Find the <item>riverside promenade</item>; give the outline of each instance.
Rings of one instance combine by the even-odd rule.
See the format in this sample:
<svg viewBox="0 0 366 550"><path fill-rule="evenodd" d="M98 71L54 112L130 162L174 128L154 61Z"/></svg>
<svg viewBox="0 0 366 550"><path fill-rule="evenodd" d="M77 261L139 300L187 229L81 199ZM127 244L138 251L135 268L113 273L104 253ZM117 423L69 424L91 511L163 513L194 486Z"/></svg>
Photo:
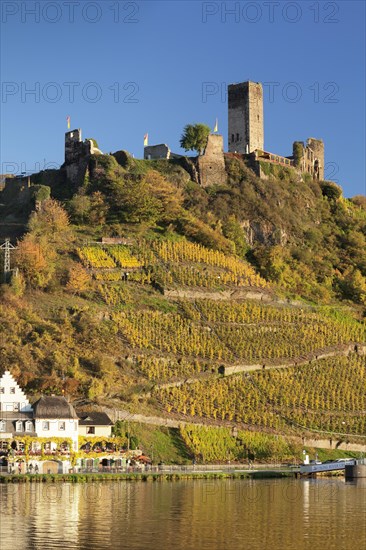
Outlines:
<svg viewBox="0 0 366 550"><path fill-rule="evenodd" d="M275 464L263 464L247 465L243 464L189 465L167 465L161 464L157 466L119 468L86 469L76 468L68 474L16 474L6 473L0 474L0 483L17 482L39 482L48 481L53 482L60 481L81 482L109 480L144 481L191 479L213 479L248 478L257 479L291 477L296 476L299 471L299 466Z"/></svg>

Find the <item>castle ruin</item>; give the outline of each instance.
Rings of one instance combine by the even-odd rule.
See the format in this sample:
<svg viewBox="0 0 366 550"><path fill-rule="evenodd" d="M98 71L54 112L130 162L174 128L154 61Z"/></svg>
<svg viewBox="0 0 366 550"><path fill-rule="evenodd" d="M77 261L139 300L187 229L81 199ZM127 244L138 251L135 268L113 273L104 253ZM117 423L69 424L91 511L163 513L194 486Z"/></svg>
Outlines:
<svg viewBox="0 0 366 550"><path fill-rule="evenodd" d="M235 153L248 154L256 150L264 150L264 144L263 104L263 90L261 84L248 81L237 84L230 84L228 87L228 150Z"/></svg>
<svg viewBox="0 0 366 550"><path fill-rule="evenodd" d="M284 157L264 150L263 105L263 92L261 83L248 81L237 84L229 84L228 89L228 145L229 153L235 153L243 155L249 155L248 159L254 161L253 165L258 175L263 176L259 162L268 162L292 167L303 173L308 173L315 179L324 180L324 145L322 141L314 138L309 138L306 143L300 142L293 142L293 155Z"/></svg>
<svg viewBox="0 0 366 550"><path fill-rule="evenodd" d="M227 177L225 166L224 149L223 136L219 134L209 134L207 144L203 155L200 155L197 160L197 164L199 180L199 183L204 187L210 186L215 184L218 185L226 183Z"/></svg>
<svg viewBox="0 0 366 550"><path fill-rule="evenodd" d="M297 141L293 143L293 154L286 157L266 151L264 147L264 131L263 92L262 83L246 81L228 85L228 153L224 153L223 136L215 133L209 135L207 144L203 155L199 155L196 160L197 168L197 182L205 187L226 182L225 167L225 156L235 155L248 161L258 176L267 178L260 163L268 163L291 167L301 173L310 174L313 179L324 180L324 145L322 140L310 138L305 143ZM182 156L171 152L166 144L161 144L144 147L144 160L178 158Z"/></svg>
<svg viewBox="0 0 366 550"><path fill-rule="evenodd" d="M74 184L79 184L83 180L90 156L94 154L103 154L92 139L86 139L82 142L82 133L81 129L75 129L65 133L65 161L63 167L66 171L67 178Z"/></svg>

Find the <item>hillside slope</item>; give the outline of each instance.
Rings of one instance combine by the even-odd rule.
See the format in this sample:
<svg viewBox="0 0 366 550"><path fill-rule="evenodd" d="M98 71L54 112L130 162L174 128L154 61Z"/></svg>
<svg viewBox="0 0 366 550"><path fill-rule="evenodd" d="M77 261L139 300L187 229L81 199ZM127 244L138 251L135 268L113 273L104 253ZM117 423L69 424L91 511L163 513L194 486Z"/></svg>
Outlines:
<svg viewBox="0 0 366 550"><path fill-rule="evenodd" d="M268 180L259 180L240 159L227 158L228 185L203 189L191 181L186 167L176 161L137 161L124 154L92 157L83 185L74 194L63 193L42 175L38 185L48 184L62 204L50 199L39 201L28 222L28 231L19 243L14 261L20 272L1 288L0 321L0 370L10 369L30 394L63 392L84 405L88 403L220 426L236 426L246 430L288 435L325 432L346 433L355 437L366 434L366 375L365 362L366 328L363 315L366 297L366 213L363 199L344 200L338 187L329 182L300 181L297 172L275 166L268 170ZM13 209L11 201L4 206L7 216ZM27 206L18 215L26 216Z"/></svg>

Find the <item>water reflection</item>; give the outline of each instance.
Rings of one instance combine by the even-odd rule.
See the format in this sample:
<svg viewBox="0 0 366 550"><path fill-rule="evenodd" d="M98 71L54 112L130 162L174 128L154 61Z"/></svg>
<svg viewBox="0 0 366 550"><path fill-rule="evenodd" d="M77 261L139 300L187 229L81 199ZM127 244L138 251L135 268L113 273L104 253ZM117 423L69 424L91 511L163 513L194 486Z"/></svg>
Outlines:
<svg viewBox="0 0 366 550"><path fill-rule="evenodd" d="M345 483L341 480L214 480L189 480L176 482L105 482L82 484L18 484L0 486L1 521L0 526L1 548L24 549L124 549L139 550L143 548L157 549L208 550L234 549L307 550L350 549L366 547L366 525L365 520L366 484L357 482Z"/></svg>

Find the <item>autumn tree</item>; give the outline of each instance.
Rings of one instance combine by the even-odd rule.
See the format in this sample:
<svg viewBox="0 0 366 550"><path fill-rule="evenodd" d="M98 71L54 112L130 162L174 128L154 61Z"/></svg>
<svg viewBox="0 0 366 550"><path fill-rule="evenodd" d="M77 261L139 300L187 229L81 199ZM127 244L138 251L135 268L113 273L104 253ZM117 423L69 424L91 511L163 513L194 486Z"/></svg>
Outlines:
<svg viewBox="0 0 366 550"><path fill-rule="evenodd" d="M69 223L69 219L67 213L58 201L52 199L43 201L41 208L36 212L32 213L31 217L30 217L28 226L31 233L35 236L47 237L55 242L68 240L70 234L68 229Z"/></svg>
<svg viewBox="0 0 366 550"><path fill-rule="evenodd" d="M83 267L80 263L76 263L69 269L69 279L66 288L75 294L78 294L88 289L90 282L90 277L87 271Z"/></svg>
<svg viewBox="0 0 366 550"><path fill-rule="evenodd" d="M189 124L184 127L183 133L181 137L180 142L181 147L187 151L194 150L198 152L198 154L202 154L207 144L208 137L210 133L211 129L207 125L200 123L195 124Z"/></svg>
<svg viewBox="0 0 366 550"><path fill-rule="evenodd" d="M117 216L124 221L133 223L150 222L156 221L159 215L160 209L160 202L151 192L151 188L146 180L140 176L125 177L122 181L114 184L112 207Z"/></svg>
<svg viewBox="0 0 366 550"><path fill-rule="evenodd" d="M53 249L44 238L38 238L29 232L18 244L16 255L16 265L24 276L27 284L34 287L44 288L50 281L55 270L55 253Z"/></svg>
<svg viewBox="0 0 366 550"><path fill-rule="evenodd" d="M165 220L169 220L175 217L179 211L180 211L183 199L181 191L161 174L153 169L147 172L144 178L144 183L146 184L148 192L156 199L159 201L159 212Z"/></svg>

